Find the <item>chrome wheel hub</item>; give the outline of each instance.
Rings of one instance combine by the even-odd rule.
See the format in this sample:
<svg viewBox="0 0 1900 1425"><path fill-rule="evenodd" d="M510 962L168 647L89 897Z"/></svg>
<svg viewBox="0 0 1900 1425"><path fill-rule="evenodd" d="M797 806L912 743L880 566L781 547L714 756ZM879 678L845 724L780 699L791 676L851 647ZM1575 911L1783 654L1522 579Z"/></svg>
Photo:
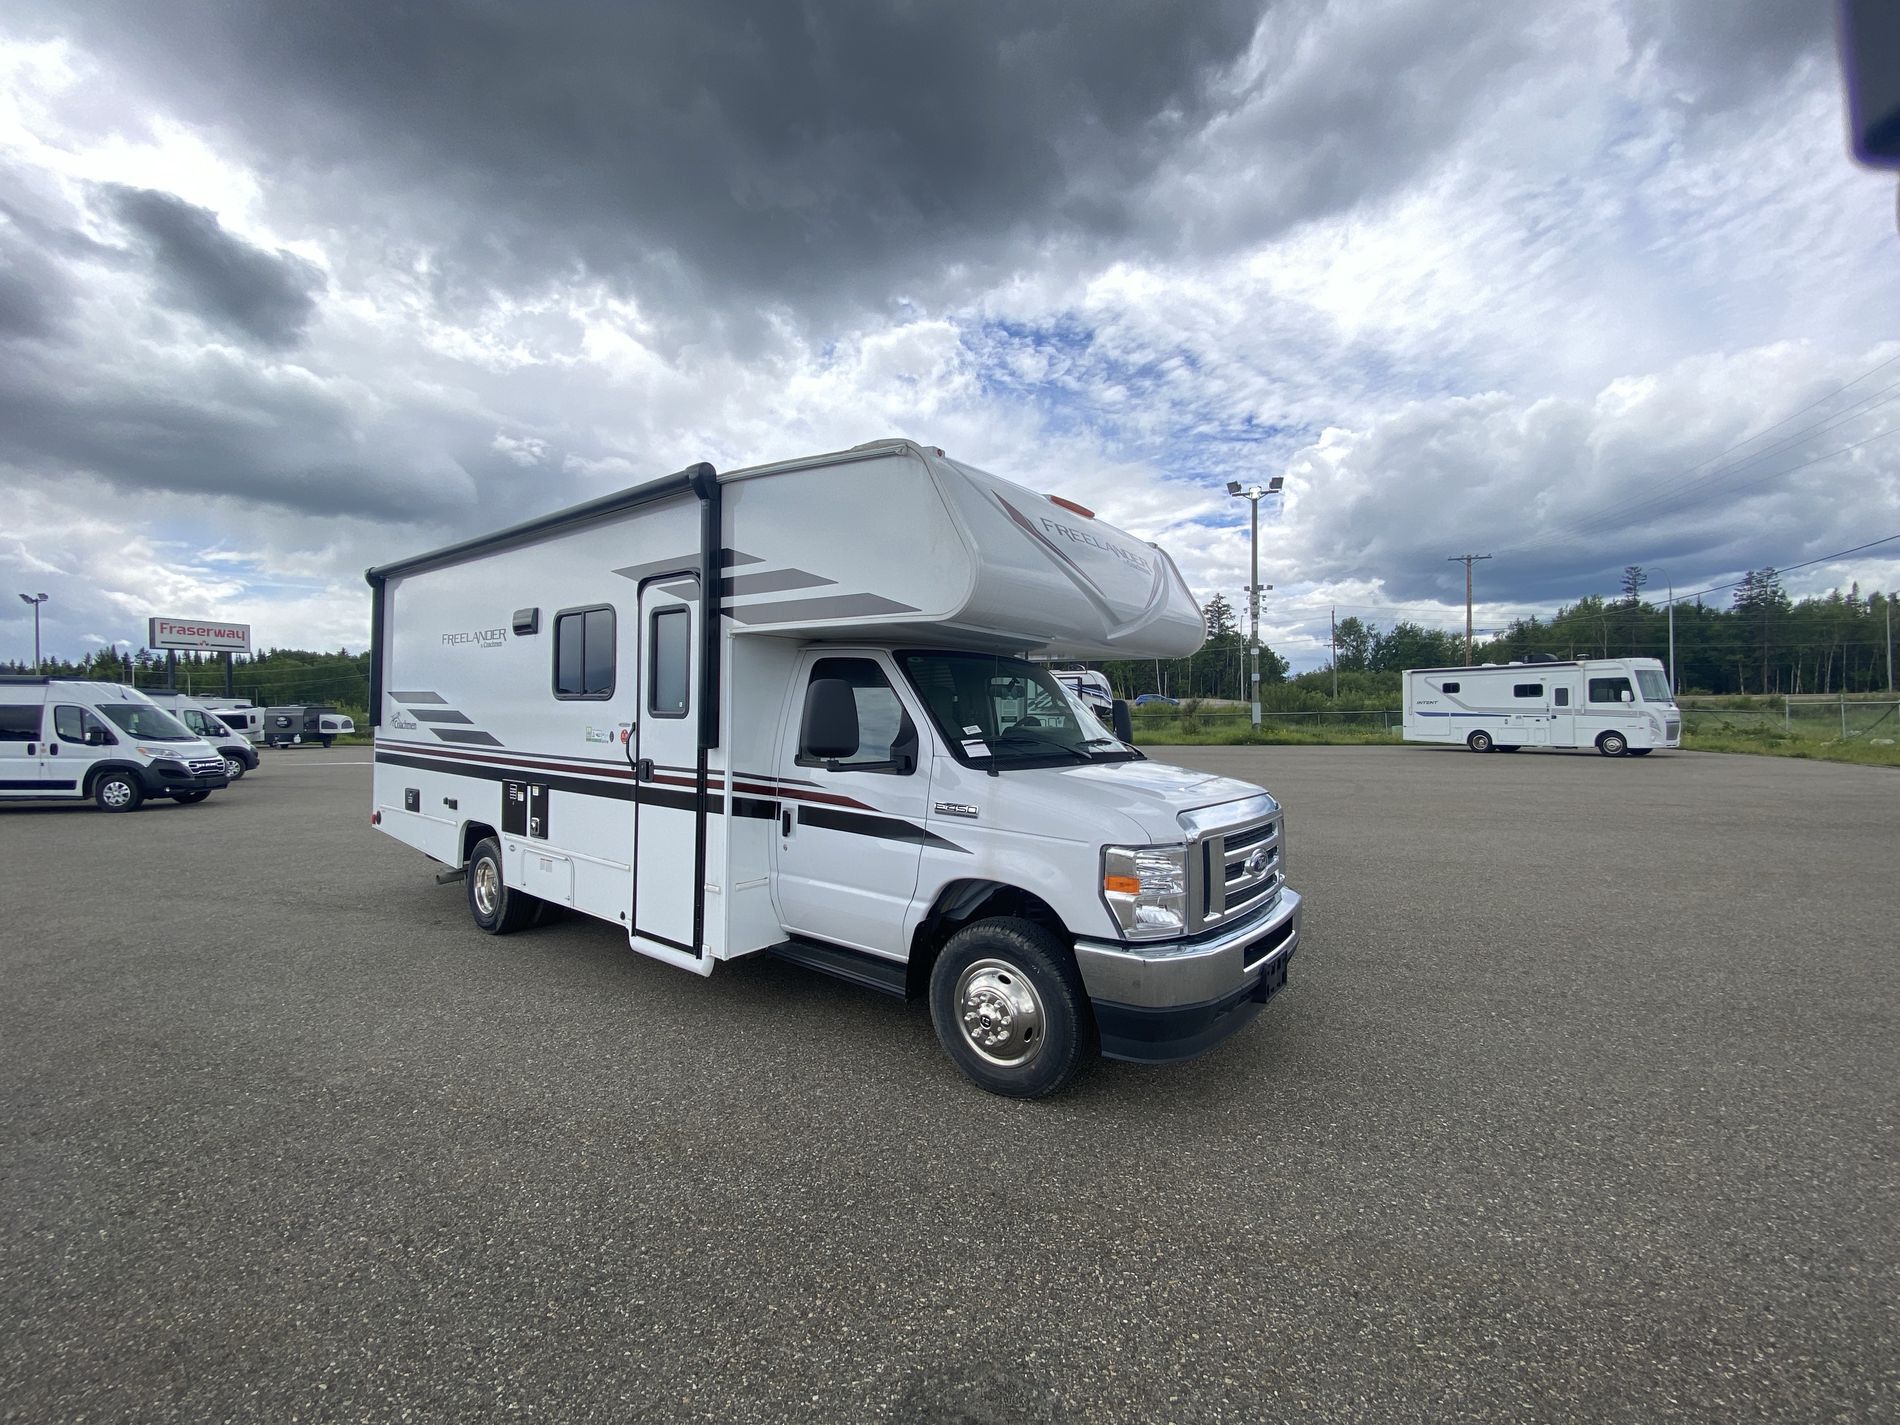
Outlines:
<svg viewBox="0 0 1900 1425"><path fill-rule="evenodd" d="M126 805L130 801L131 793L130 787L123 782L114 780L108 783L103 790L103 799L109 806L118 807Z"/></svg>
<svg viewBox="0 0 1900 1425"><path fill-rule="evenodd" d="M496 914L501 898L501 883L497 867L492 860L484 859L477 863L472 872L472 881L474 898L477 909L483 917L490 917Z"/></svg>
<svg viewBox="0 0 1900 1425"><path fill-rule="evenodd" d="M959 1029L966 1044L986 1061L1013 1068L1029 1062L1040 1050L1044 1039L1045 1018L1042 1002L1029 978L1014 965L999 959L982 959L967 967L957 982L954 1003Z"/></svg>
<svg viewBox="0 0 1900 1425"><path fill-rule="evenodd" d="M224 758L224 769L228 778L234 779L241 775L244 769L241 763L235 758Z"/></svg>

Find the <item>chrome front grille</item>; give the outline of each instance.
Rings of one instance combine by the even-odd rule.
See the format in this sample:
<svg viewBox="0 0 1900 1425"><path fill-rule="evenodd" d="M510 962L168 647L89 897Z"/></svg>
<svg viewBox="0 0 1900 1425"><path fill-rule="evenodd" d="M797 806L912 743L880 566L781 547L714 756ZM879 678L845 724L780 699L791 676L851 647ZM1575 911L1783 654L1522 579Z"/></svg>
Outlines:
<svg viewBox="0 0 1900 1425"><path fill-rule="evenodd" d="M224 769L223 760L218 758L194 758L186 761L187 770L194 776L201 777L222 773Z"/></svg>
<svg viewBox="0 0 1900 1425"><path fill-rule="evenodd" d="M1265 796L1182 816L1189 835L1189 934L1255 913L1275 902L1284 883L1284 823L1277 803Z"/></svg>

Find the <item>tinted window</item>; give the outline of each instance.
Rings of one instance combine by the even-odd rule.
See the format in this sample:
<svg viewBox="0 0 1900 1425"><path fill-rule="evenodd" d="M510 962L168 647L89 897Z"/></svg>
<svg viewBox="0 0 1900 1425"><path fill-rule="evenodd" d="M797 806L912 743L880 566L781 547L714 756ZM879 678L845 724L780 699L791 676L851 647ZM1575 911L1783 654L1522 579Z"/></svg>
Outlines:
<svg viewBox="0 0 1900 1425"><path fill-rule="evenodd" d="M555 696L563 698L607 698L613 693L615 682L615 627L613 610L605 607L561 613L555 619Z"/></svg>
<svg viewBox="0 0 1900 1425"><path fill-rule="evenodd" d="M1544 696L1545 689L1543 683L1514 684L1513 691L1513 696L1517 698L1540 698Z"/></svg>
<svg viewBox="0 0 1900 1425"><path fill-rule="evenodd" d="M1441 684L1441 692L1448 694L1454 694L1459 692L1461 688L1461 684L1456 681L1451 681Z"/></svg>
<svg viewBox="0 0 1900 1425"><path fill-rule="evenodd" d="M1633 687L1628 677L1592 678L1588 680L1587 700L1592 703L1620 703L1625 694L1633 694Z"/></svg>
<svg viewBox="0 0 1900 1425"><path fill-rule="evenodd" d="M891 763L895 747L915 747L916 731L882 669L873 660L857 658L824 658L814 664L810 680L839 679L851 685L858 714L860 743L857 753L848 758L830 759L840 766ZM797 761L810 766L819 762L801 751Z"/></svg>
<svg viewBox="0 0 1900 1425"><path fill-rule="evenodd" d="M690 674L690 613L685 607L670 607L654 611L650 618L650 651L648 675L648 709L653 715L664 717L684 717L688 709Z"/></svg>
<svg viewBox="0 0 1900 1425"><path fill-rule="evenodd" d="M38 741L42 718L42 705L0 705L0 742L23 741Z"/></svg>
<svg viewBox="0 0 1900 1425"><path fill-rule="evenodd" d="M1562 707L1570 705L1571 697L1571 689L1561 687L1554 690L1553 696L1555 705Z"/></svg>

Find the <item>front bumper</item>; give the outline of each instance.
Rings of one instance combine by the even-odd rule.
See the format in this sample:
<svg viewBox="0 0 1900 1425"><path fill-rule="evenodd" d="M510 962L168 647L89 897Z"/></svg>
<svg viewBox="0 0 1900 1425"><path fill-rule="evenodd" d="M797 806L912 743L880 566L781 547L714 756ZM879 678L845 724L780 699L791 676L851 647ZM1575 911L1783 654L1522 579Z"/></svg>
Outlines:
<svg viewBox="0 0 1900 1425"><path fill-rule="evenodd" d="M175 769L159 764L154 764L141 770L146 795L170 795L183 792L219 790L229 786L229 777L221 770L211 774L193 774L187 769Z"/></svg>
<svg viewBox="0 0 1900 1425"><path fill-rule="evenodd" d="M1144 1062L1172 1062L1197 1056L1244 1026L1285 983L1287 966L1298 947L1301 918L1301 897L1285 889L1272 909L1264 916L1228 931L1195 940L1142 944L1081 940L1074 945L1077 962L1094 1010L1104 1057Z"/></svg>

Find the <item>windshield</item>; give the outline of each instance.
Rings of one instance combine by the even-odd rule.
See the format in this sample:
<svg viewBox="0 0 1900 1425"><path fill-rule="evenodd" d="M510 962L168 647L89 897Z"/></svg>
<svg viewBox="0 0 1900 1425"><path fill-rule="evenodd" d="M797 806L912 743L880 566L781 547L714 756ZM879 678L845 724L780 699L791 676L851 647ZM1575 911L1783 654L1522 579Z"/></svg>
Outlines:
<svg viewBox="0 0 1900 1425"><path fill-rule="evenodd" d="M1119 740L1043 667L1012 656L934 650L901 652L896 657L944 740L959 760L991 767L1128 759L1140 755Z"/></svg>
<svg viewBox="0 0 1900 1425"><path fill-rule="evenodd" d="M1636 669L1634 673L1643 701L1665 703L1672 701L1668 683L1663 673L1649 669Z"/></svg>
<svg viewBox="0 0 1900 1425"><path fill-rule="evenodd" d="M143 741L189 742L198 740L197 736L169 714L153 706L137 703L122 702L101 704L97 710L129 735Z"/></svg>

